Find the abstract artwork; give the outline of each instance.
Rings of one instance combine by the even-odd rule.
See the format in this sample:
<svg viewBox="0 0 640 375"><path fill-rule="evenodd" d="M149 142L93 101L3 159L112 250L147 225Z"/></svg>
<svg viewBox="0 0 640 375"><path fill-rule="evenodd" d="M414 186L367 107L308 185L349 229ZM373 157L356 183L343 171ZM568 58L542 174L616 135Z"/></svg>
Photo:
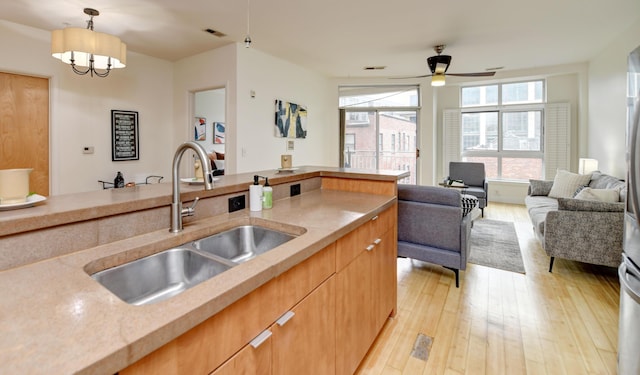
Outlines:
<svg viewBox="0 0 640 375"><path fill-rule="evenodd" d="M196 117L196 119L194 127L194 140L198 141L202 141L206 140L206 118L202 117Z"/></svg>
<svg viewBox="0 0 640 375"><path fill-rule="evenodd" d="M307 132L307 111L306 107L293 103L287 102L280 100L275 100L275 136L282 138L306 138Z"/></svg>
<svg viewBox="0 0 640 375"><path fill-rule="evenodd" d="M224 144L225 142L225 124L220 122L215 122L213 123L214 133L214 138L213 142L216 144Z"/></svg>

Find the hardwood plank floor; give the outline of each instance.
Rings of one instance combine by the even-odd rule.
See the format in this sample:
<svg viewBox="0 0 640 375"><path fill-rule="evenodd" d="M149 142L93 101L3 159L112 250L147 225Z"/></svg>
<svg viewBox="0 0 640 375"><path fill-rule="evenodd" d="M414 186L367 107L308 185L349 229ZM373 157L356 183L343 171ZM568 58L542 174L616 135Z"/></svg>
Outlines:
<svg viewBox="0 0 640 375"><path fill-rule="evenodd" d="M453 272L432 264L408 259L398 259L398 309L395 319L390 317L356 374L391 374L395 375L442 374L616 374L616 354L618 330L619 284L616 269L556 259L552 273L548 272L549 259L535 237L524 206L492 203L485 210L485 219L514 222L526 270L526 275L499 270L469 263L466 271L461 272L461 286L456 289ZM411 356L413 345L419 333L433 338L429 356L426 361Z"/></svg>

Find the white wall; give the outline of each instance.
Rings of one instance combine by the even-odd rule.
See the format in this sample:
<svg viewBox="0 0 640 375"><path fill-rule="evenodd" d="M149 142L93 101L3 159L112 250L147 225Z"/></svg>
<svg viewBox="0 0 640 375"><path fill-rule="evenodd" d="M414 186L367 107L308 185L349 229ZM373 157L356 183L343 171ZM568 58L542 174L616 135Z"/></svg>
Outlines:
<svg viewBox="0 0 640 375"><path fill-rule="evenodd" d="M604 50L589 62L589 91L588 152L583 156L597 159L599 163L599 169L620 178L626 178L625 150L626 140L626 88L627 56L632 50L640 45L640 21L638 21Z"/></svg>
<svg viewBox="0 0 640 375"><path fill-rule="evenodd" d="M339 133L337 99L333 93L337 88L332 87L325 76L261 52L254 48L247 49L238 44L237 119L237 137L236 142L237 172L280 168L280 154L293 154L293 165L309 165L338 166L338 137ZM303 139L279 138L275 137L274 127L275 99L287 101L306 106L308 111L307 138ZM287 140L294 140L294 150L288 152L286 148ZM253 90L255 98L250 95Z"/></svg>
<svg viewBox="0 0 640 375"><path fill-rule="evenodd" d="M129 52L127 68L114 71L106 78L75 75L69 66L51 57L49 32L0 20L0 46L5 52L0 60L0 71L46 77L50 78L50 155L51 195L102 189L97 180L113 181L117 171L122 171L126 181L144 181L144 176L152 174L169 175L171 158L168 154L156 152L169 147L172 112L172 63ZM140 160L113 162L111 154L111 113L112 109L139 111ZM95 154L85 155L81 152L84 146L94 146Z"/></svg>

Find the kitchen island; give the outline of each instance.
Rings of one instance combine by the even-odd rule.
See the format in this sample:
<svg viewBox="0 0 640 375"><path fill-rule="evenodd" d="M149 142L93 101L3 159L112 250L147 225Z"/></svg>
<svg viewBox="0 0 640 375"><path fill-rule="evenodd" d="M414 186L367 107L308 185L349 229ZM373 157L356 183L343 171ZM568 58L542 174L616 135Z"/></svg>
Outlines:
<svg viewBox="0 0 640 375"><path fill-rule="evenodd" d="M275 171L262 171L255 173L267 176L274 189L273 209L254 212L244 209L231 213L226 212L228 198L246 194L253 173L221 177L213 191L201 191L202 186L182 184L182 201L201 197L196 217L185 222L184 231L177 234L167 231L171 190L169 184L143 186L130 190L122 189L50 198L42 205L19 211L0 212L2 259L34 250L18 244L30 244L31 238L42 241L43 232L52 236L49 247L55 247L56 238L68 230L73 234L94 231L83 240L90 245L67 253L37 254L20 258L22 263L12 267L9 259L0 275L1 301L0 373L114 373L130 366L126 373L161 351L207 325L215 326L215 319L229 309L240 306L255 292L276 285L273 290L281 290L284 280L297 272L298 268L318 259L327 266L325 275L318 279L337 292L323 296L339 305L346 295L338 290L338 285L349 286L348 279L341 277L340 269L358 265L354 259L365 259L340 248L363 233L373 232L372 220L383 214L388 218L385 243L395 243L396 182L406 174L399 172L374 173L322 167L304 167L298 173L282 174ZM242 224L262 225L297 234L296 238L254 259L232 268L172 298L155 304L136 306L125 303L90 277L92 273L134 260ZM290 185L302 184L302 194L289 197ZM137 223L157 216L160 227ZM143 227L134 235L120 227ZM344 367L353 372L353 365L335 364L335 372ZM395 287L395 278L388 277L386 283ZM347 362L336 353L336 363ZM119 219L136 224L121 223L115 226ZM395 301L387 316L395 310ZM214 363L210 371L222 364ZM5 241L14 245L5 248ZM229 348L231 355L238 350Z"/></svg>

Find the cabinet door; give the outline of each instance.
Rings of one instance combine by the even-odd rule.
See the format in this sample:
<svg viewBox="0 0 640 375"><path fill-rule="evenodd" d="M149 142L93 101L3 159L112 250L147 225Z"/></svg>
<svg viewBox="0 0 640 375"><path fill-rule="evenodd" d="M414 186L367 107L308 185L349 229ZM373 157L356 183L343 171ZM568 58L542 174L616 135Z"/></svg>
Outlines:
<svg viewBox="0 0 640 375"><path fill-rule="evenodd" d="M372 278L371 271L371 254L366 251L362 253L340 272L336 274L336 374L353 374L360 362L364 357L375 337L375 328L372 319L372 293L371 282Z"/></svg>
<svg viewBox="0 0 640 375"><path fill-rule="evenodd" d="M389 316L395 312L397 301L397 254L395 230L390 229L374 241L376 244L375 248L372 252L372 269L373 277L372 300L375 306L373 307L375 331L379 332Z"/></svg>
<svg viewBox="0 0 640 375"><path fill-rule="evenodd" d="M306 297L272 326L273 338L273 365L272 369L273 374L284 375L296 375L302 374L309 375L335 374L335 357L336 353L335 342L336 338L335 313L335 280L332 276Z"/></svg>
<svg viewBox="0 0 640 375"><path fill-rule="evenodd" d="M272 366L271 362L272 350L272 339L270 331L265 331L261 334L266 337L259 337L247 345L231 358L217 369L210 374L212 375L268 375L272 374Z"/></svg>

